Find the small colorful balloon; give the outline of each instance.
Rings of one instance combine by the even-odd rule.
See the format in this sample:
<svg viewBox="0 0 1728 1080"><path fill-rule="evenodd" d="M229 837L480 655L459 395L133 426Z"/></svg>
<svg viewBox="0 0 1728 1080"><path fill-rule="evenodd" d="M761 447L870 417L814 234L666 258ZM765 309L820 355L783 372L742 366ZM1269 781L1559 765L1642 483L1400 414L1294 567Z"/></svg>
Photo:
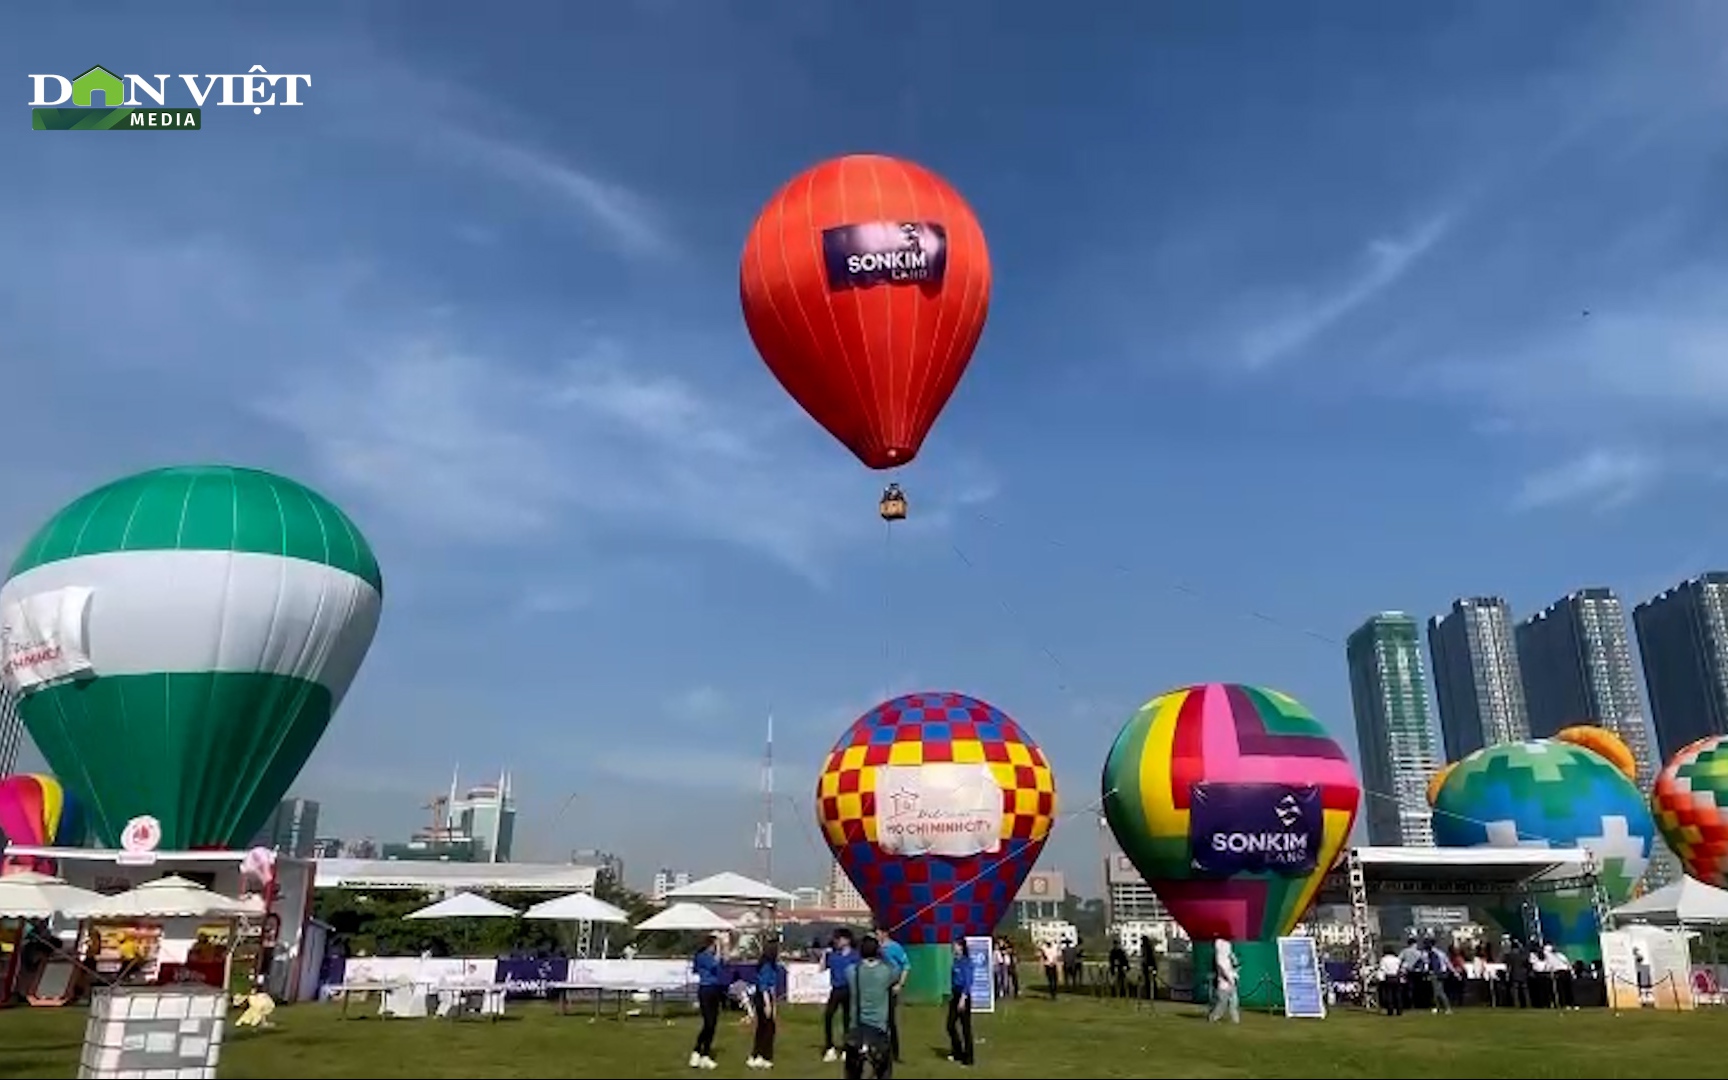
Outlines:
<svg viewBox="0 0 1728 1080"><path fill-rule="evenodd" d="M1720 888L1728 888L1728 736L1710 736L1682 747L1658 774L1650 798L1650 807L1663 838L1679 860L1686 874L1701 882Z"/></svg>

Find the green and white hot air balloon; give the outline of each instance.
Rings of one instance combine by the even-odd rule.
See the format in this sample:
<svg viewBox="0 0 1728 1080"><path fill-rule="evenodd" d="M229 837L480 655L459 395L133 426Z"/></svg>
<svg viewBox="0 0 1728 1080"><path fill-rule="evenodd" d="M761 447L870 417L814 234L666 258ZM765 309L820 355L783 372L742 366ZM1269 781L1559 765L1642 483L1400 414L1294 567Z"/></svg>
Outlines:
<svg viewBox="0 0 1728 1080"><path fill-rule="evenodd" d="M262 471L220 466L163 468L118 480L91 492L60 511L25 544L0 591L0 662L27 728L57 777L86 807L100 841L118 846L129 823L154 819L161 833L148 839L168 851L247 844L288 790L325 730L366 655L379 622L382 594L380 568L366 540L343 510L298 482Z"/></svg>

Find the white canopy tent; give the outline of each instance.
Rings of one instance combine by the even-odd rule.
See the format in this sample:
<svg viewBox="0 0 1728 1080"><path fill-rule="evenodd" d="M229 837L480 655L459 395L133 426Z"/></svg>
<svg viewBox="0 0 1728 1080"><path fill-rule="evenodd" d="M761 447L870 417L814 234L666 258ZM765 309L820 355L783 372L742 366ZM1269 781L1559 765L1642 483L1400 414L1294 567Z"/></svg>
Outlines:
<svg viewBox="0 0 1728 1080"><path fill-rule="evenodd" d="M1728 924L1728 892L1687 877L1681 879L1618 907L1612 913L1616 919L1665 926L1703 926Z"/></svg>
<svg viewBox="0 0 1728 1080"><path fill-rule="evenodd" d="M462 892L407 914L403 918L409 920L504 918L517 917L519 911L474 893Z"/></svg>
<svg viewBox="0 0 1728 1080"><path fill-rule="evenodd" d="M621 909L586 893L579 892L538 903L529 908L523 915L525 919L578 923L585 922L609 924L627 924L629 920L628 914Z"/></svg>
<svg viewBox="0 0 1728 1080"><path fill-rule="evenodd" d="M636 925L637 931L703 931L718 932L734 930L734 924L707 907L696 903L676 903Z"/></svg>
<svg viewBox="0 0 1728 1080"><path fill-rule="evenodd" d="M700 903L716 903L746 906L769 906L792 903L794 899L792 895L769 884L755 880L733 872L722 872L671 890L666 893L666 899L673 902L688 901Z"/></svg>
<svg viewBox="0 0 1728 1080"><path fill-rule="evenodd" d="M70 885L60 878L32 872L21 872L0 876L0 917L31 920L46 919L73 912L103 899L100 894Z"/></svg>
<svg viewBox="0 0 1728 1080"><path fill-rule="evenodd" d="M171 875L141 885L111 897L97 896L66 914L101 921L142 920L181 918L234 918L263 915L264 908L262 898L233 899L214 892L187 878Z"/></svg>

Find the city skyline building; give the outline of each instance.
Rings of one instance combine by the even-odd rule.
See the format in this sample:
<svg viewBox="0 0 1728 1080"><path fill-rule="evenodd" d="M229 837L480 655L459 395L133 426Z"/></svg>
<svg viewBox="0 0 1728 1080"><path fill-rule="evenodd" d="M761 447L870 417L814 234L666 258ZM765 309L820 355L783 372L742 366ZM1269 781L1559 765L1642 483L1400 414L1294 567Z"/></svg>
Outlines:
<svg viewBox="0 0 1728 1080"><path fill-rule="evenodd" d="M1369 844L1384 846L1433 846L1432 812L1427 801L1427 784L1444 762L1430 707L1427 674L1422 652L1420 625L1414 617L1402 612L1382 612L1370 617L1347 638L1346 652L1363 785L1366 791L1365 818Z"/></svg>
<svg viewBox="0 0 1728 1080"><path fill-rule="evenodd" d="M1633 616L1660 762L1665 762L1691 741L1728 732L1728 572L1708 572L1685 581L1635 606Z"/></svg>
<svg viewBox="0 0 1728 1080"><path fill-rule="evenodd" d="M670 891L690 884L692 880L691 874L687 871L664 868L660 868L654 875L651 886L650 899L657 902L664 900Z"/></svg>
<svg viewBox="0 0 1728 1080"><path fill-rule="evenodd" d="M837 860L830 860L826 893L828 907L833 910L847 912L867 911L869 906Z"/></svg>
<svg viewBox="0 0 1728 1080"><path fill-rule="evenodd" d="M1456 598L1447 614L1428 619L1428 637L1446 760L1456 761L1481 747L1528 740L1530 729L1509 604L1497 595Z"/></svg>
<svg viewBox="0 0 1728 1080"><path fill-rule="evenodd" d="M1643 707L1621 600L1609 587L1592 587L1573 591L1516 625L1515 635L1533 738L1549 737L1573 724L1595 724L1617 734L1632 752L1636 768L1635 779L1640 791L1649 791L1660 765L1654 737ZM1645 881L1652 888L1668 883L1678 871L1677 863L1658 837Z"/></svg>
<svg viewBox="0 0 1728 1080"><path fill-rule="evenodd" d="M314 858L318 843L317 832L320 809L319 801L290 796L278 803L265 824L253 838L250 846L271 849L291 858Z"/></svg>

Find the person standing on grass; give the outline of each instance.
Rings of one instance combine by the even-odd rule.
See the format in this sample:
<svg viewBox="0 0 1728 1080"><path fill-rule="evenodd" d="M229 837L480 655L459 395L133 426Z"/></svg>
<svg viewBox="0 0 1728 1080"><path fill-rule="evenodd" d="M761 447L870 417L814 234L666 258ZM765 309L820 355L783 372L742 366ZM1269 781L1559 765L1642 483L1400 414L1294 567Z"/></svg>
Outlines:
<svg viewBox="0 0 1728 1080"><path fill-rule="evenodd" d="M974 1065L974 1042L971 1015L971 989L974 976L974 964L963 939L953 942L953 958L951 964L947 1027L951 1050L948 1060L966 1066Z"/></svg>
<svg viewBox="0 0 1728 1080"><path fill-rule="evenodd" d="M1445 982L1451 973L1451 964L1445 953L1439 949L1432 938L1424 939L1423 946L1427 954L1427 970L1431 985L1431 1012L1437 1013L1443 1010L1447 1015L1451 1015L1452 1007Z"/></svg>
<svg viewBox="0 0 1728 1080"><path fill-rule="evenodd" d="M752 1005L755 1016L755 1024L752 1053L746 1064L748 1068L771 1069L773 1065L777 1018L777 1003L782 991L778 945L771 940L763 947L757 966L752 995Z"/></svg>
<svg viewBox="0 0 1728 1080"><path fill-rule="evenodd" d="M848 973L848 995L850 1007L845 1045L845 1074L848 1080L862 1080L867 1062L876 1080L890 1080L892 1073L893 1059L889 1028L895 984L898 977L893 967L882 958L880 944L874 936L866 935L859 943L859 960Z"/></svg>
<svg viewBox="0 0 1728 1080"><path fill-rule="evenodd" d="M839 1054L834 1035L834 1020L839 1016L842 1038L848 1023L850 996L850 971L859 961L859 954L854 950L851 932L842 928L834 933L830 949L823 958L822 965L829 975L830 992L823 1014L824 1051L823 1060L828 1063L838 1060Z"/></svg>
<svg viewBox="0 0 1728 1080"><path fill-rule="evenodd" d="M724 964L719 955L717 937L709 936L693 958L692 969L696 974L698 986L697 994L701 1026L688 1062L691 1068L716 1069L713 1044L726 991Z"/></svg>
<svg viewBox="0 0 1728 1080"><path fill-rule="evenodd" d="M1531 1007L1530 987L1531 961L1530 955L1521 941L1513 938L1505 955L1506 975L1511 1007L1526 1009Z"/></svg>
<svg viewBox="0 0 1728 1080"><path fill-rule="evenodd" d="M1127 996L1130 966L1129 958L1120 938L1113 938L1108 955L1108 965L1112 995L1119 998Z"/></svg>
<svg viewBox="0 0 1728 1080"><path fill-rule="evenodd" d="M1378 994L1383 1014L1389 1017L1401 1015L1403 1011L1404 993L1402 985L1402 965L1396 950L1392 945L1387 945L1378 965Z"/></svg>
<svg viewBox="0 0 1728 1080"><path fill-rule="evenodd" d="M1208 1014L1208 1022L1216 1022L1228 1015L1233 1024L1240 1024L1239 993L1239 969L1230 941L1220 938L1214 942L1215 974L1211 1007Z"/></svg>
<svg viewBox="0 0 1728 1080"><path fill-rule="evenodd" d="M1058 995L1059 973L1062 960L1062 948L1058 943L1051 941L1044 944L1040 949L1050 1001L1055 1001Z"/></svg>
<svg viewBox="0 0 1728 1080"><path fill-rule="evenodd" d="M909 977L910 959L904 947L892 938L890 929L884 927L878 927L881 957L894 971L895 977L890 996L888 1014L888 1032L891 1055L894 1062L902 1061L898 1021L898 1004L902 990Z"/></svg>

